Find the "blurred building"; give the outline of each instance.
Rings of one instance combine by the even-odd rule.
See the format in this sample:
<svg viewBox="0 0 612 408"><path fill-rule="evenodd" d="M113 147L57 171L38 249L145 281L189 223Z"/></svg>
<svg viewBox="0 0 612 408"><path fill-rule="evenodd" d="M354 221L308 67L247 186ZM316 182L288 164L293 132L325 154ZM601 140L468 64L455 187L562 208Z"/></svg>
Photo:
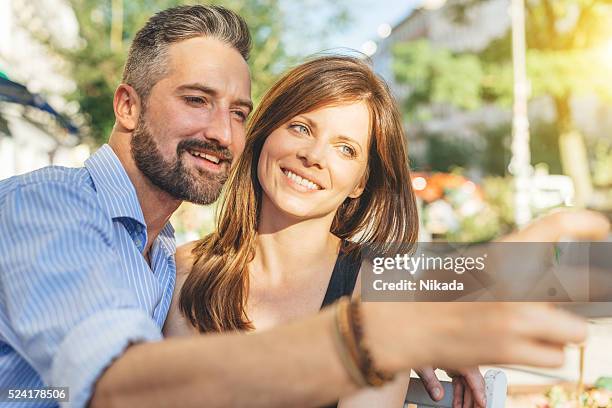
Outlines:
<svg viewBox="0 0 612 408"><path fill-rule="evenodd" d="M490 0L470 7L464 18L461 22L456 22L446 6L433 9L424 7L417 8L393 28L390 35L381 41L378 45L376 53L373 57L374 69L385 78L400 97L404 95L406 90L401 88L394 80L392 65L392 47L398 43L426 39L433 45L449 49L454 52L478 52L484 50L492 40L499 38L505 35L510 28L509 0ZM445 2L438 2L441 6Z"/></svg>
<svg viewBox="0 0 612 408"><path fill-rule="evenodd" d="M374 68L389 84L397 99L401 101L409 92L409 87L396 83L393 68L393 47L399 43L427 39L432 45L448 49L456 53L467 52L479 52L485 49L492 41L505 35L510 28L509 0L491 0L470 7L462 21L457 22L448 7L443 7L445 1L425 1L423 7L417 8L394 27L388 37L380 41L376 52L372 57ZM423 124L426 133L452 134L460 138L472 139L480 137L476 128L484 124L490 127L494 127L511 120L510 112L490 105L476 111L464 112L447 105L434 106L435 116ZM427 147L425 139L411 137L411 153L418 156L423 156ZM414 136L415 132L410 131L411 125L407 124L409 135Z"/></svg>
<svg viewBox="0 0 612 408"><path fill-rule="evenodd" d="M459 22L448 4L466 3L461 0L425 0L420 8L417 8L393 27L390 35L379 41L376 52L372 57L375 70L388 82L399 102L409 94L410 90L406 85L401 85L396 82L393 70L393 49L396 44L424 39L428 40L433 46L444 48L456 53L481 52L495 40L504 37L511 28L510 0L490 0L470 5ZM410 152L415 157L424 157L429 145L424 134L434 134L447 135L459 141L474 145L483 140L482 130L499 128L511 121L511 110L502 108L496 105L489 105L473 111L462 111L447 104L441 104L432 107L433 115L428 121L419 124L418 132L410 123L406 124L410 140ZM579 131L584 135L587 141L610 140L612 128L612 107L608 104L602 103L595 95L582 95L571 98L571 107L574 122ZM529 111L530 121L549 123L556 119L556 113L551 99L543 97L530 100ZM477 180L481 175L478 169L470 169L469 175Z"/></svg>
<svg viewBox="0 0 612 408"><path fill-rule="evenodd" d="M44 43L48 41L55 41L67 47L76 47L79 41L77 20L67 1L61 0L0 0L0 76L7 81L2 82L5 87L13 87L9 91L24 94L30 94L32 103L22 103L25 96L19 95L21 102L15 102L15 98L0 98L0 179L30 171L51 164L74 166L80 165L89 154L89 148L81 144L80 134L66 126L67 120L62 123L57 120L77 113L78 105L66 101L62 96L74 90L75 86L67 74L68 68L60 56L54 55ZM28 90L19 89L18 84L24 85ZM59 116L53 113L62 112Z"/></svg>

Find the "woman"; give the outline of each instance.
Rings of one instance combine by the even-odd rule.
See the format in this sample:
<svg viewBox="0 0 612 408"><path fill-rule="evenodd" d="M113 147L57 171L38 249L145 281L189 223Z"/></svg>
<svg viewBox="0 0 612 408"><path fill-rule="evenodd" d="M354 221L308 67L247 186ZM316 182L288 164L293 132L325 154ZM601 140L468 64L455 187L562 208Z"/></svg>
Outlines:
<svg viewBox="0 0 612 408"><path fill-rule="evenodd" d="M418 233L417 209L410 181L405 137L399 111L385 83L377 77L366 63L353 57L324 56L305 63L291 70L267 92L250 122L245 150L229 177L217 231L199 241L186 245L177 251L177 284L172 307L164 331L166 336L232 330L250 331L268 328L314 313L343 296L353 294L361 264L359 247L375 244L379 249L389 242L414 243ZM370 392L340 402L340 406L403 406L407 383L406 376L376 392Z"/></svg>

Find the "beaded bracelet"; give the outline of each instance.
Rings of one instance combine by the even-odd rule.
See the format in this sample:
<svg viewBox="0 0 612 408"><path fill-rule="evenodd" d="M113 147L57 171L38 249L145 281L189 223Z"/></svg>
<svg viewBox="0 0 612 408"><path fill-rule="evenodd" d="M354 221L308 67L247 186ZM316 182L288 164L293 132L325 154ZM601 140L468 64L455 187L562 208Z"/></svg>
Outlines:
<svg viewBox="0 0 612 408"><path fill-rule="evenodd" d="M348 310L349 302L348 298L342 298L336 303L335 310L335 318L333 327L334 337L340 359L347 372L354 383L360 387L366 387L368 384L358 364L358 359L355 353L357 349L351 336L346 336L349 332L348 323Z"/></svg>
<svg viewBox="0 0 612 408"><path fill-rule="evenodd" d="M334 330L336 342L339 354L343 364L352 380L360 387L369 386L379 387L388 382L393 380L393 375L376 369L367 345L364 344L362 322L360 308L360 303L358 300L350 301L348 295L339 300L336 305L335 312L335 326Z"/></svg>
<svg viewBox="0 0 612 408"><path fill-rule="evenodd" d="M365 377L367 382L370 386L379 387L394 379L394 374L382 371L376 368L369 349L364 342L362 316L360 306L361 304L359 300L352 300L349 304L350 321L353 332L353 336L357 343L361 364L361 370Z"/></svg>

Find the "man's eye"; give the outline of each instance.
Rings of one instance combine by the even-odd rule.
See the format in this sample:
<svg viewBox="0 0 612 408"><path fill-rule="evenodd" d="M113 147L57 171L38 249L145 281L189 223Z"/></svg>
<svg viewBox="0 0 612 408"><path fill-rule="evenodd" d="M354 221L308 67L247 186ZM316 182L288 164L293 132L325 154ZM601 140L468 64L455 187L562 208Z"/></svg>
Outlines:
<svg viewBox="0 0 612 408"><path fill-rule="evenodd" d="M187 103L194 106L201 106L207 104L207 100L206 99L202 97L192 96L186 96L184 98Z"/></svg>
<svg viewBox="0 0 612 408"><path fill-rule="evenodd" d="M310 134L309 130L306 126L299 124L294 124L290 125L290 127L299 133L304 135L308 135Z"/></svg>
<svg viewBox="0 0 612 408"><path fill-rule="evenodd" d="M233 114L237 116L240 121L245 122L247 118L247 114L245 112L238 110L236 111L232 111Z"/></svg>

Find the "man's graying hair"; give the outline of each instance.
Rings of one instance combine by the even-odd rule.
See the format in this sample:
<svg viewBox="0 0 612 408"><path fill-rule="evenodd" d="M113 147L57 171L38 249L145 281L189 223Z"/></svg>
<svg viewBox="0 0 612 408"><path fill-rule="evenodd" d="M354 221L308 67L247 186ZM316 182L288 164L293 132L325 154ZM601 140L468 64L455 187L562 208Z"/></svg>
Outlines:
<svg viewBox="0 0 612 408"><path fill-rule="evenodd" d="M195 6L180 6L164 10L151 17L143 28L138 31L131 45L124 70L122 81L134 88L142 100L142 104L145 105L151 90L154 85L168 73L168 48L170 44L200 36L212 37L226 43L234 48L242 55L244 59L248 60L251 44L251 39L246 22L238 15L232 11L220 6L193 5Z"/></svg>

